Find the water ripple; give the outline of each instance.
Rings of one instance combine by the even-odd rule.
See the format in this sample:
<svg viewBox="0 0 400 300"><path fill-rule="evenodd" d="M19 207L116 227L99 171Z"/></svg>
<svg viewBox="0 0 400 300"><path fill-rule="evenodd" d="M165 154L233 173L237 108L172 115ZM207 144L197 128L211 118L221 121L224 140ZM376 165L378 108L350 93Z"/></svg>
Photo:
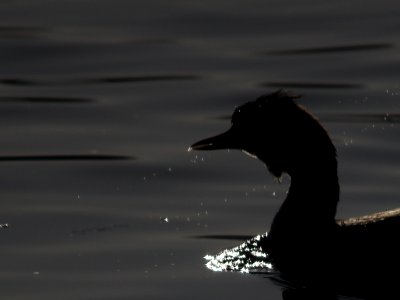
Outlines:
<svg viewBox="0 0 400 300"><path fill-rule="evenodd" d="M34 37L41 33L45 32L46 31L42 28L38 27L18 26L0 26L0 38L29 38Z"/></svg>
<svg viewBox="0 0 400 300"><path fill-rule="evenodd" d="M335 114L331 113L326 113L324 114L319 114L317 118L323 122L336 123L390 123L388 124L395 123L400 123L400 113L349 113L345 114L339 113ZM232 120L231 119L231 115L222 115L211 119L217 120L228 121Z"/></svg>
<svg viewBox="0 0 400 300"><path fill-rule="evenodd" d="M252 238L254 236L246 235L194 235L196 236L191 236L188 238L203 239L208 239L227 240L240 240L240 241L244 240L248 240Z"/></svg>
<svg viewBox="0 0 400 300"><path fill-rule="evenodd" d="M224 250L216 255L206 255L205 258L207 261L206 266L213 271L234 271L244 273L249 273L272 272L273 268L271 262L269 261L268 254L263 251L261 244L267 238L267 233L259 235L248 240L236 247Z"/></svg>
<svg viewBox="0 0 400 300"><path fill-rule="evenodd" d="M326 122L351 123L400 123L400 114L397 113L391 114L367 113L363 114L321 114L319 118L321 121Z"/></svg>
<svg viewBox="0 0 400 300"><path fill-rule="evenodd" d="M354 52L365 51L380 50L384 50L394 48L396 44L384 43L374 43L372 44L346 45L340 46L315 47L311 48L286 49L269 51L264 52L264 54L281 55L287 55L308 54L318 54L333 53Z"/></svg>
<svg viewBox="0 0 400 300"><path fill-rule="evenodd" d="M0 162L10 162L33 161L88 161L109 160L135 160L135 157L118 155L111 155L89 154L73 154L67 155L56 154L52 155L22 155L4 156L0 156Z"/></svg>

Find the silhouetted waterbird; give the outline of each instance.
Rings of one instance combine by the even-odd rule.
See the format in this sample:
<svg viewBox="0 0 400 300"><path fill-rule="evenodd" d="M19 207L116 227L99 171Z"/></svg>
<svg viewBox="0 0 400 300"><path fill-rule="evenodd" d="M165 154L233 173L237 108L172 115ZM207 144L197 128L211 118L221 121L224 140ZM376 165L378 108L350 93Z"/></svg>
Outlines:
<svg viewBox="0 0 400 300"><path fill-rule="evenodd" d="M392 210L361 217L342 220L335 219L337 205L339 200L339 190L336 149L326 131L317 119L294 101L295 96L280 91L269 95L262 96L239 107L234 111L230 129L222 134L202 140L192 145L189 150L239 149L263 161L272 174L279 178L284 173L289 174L291 181L289 192L274 219L267 237L261 243L263 249L269 256L275 268L281 271L284 277L303 285L310 285L342 291L363 291L371 297L371 292L383 293L400 281L398 274L391 275L400 269L400 247L397 239L400 232L400 209ZM370 288L375 285L376 289Z"/></svg>

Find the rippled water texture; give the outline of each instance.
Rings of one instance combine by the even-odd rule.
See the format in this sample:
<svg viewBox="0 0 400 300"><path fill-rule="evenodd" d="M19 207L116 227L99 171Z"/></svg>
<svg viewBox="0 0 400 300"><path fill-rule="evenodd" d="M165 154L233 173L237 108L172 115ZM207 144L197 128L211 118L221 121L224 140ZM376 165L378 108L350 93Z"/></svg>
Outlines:
<svg viewBox="0 0 400 300"><path fill-rule="evenodd" d="M400 206L400 168L399 117L400 113L399 6L398 1L216 1L173 1L6 0L0 2L0 224L9 226L0 230L0 282L2 298L8 299L240 299L260 296L271 300L282 299L282 287L263 277L232 272L213 272L206 267L204 256L240 245L243 241L266 231L288 188L288 177L279 185L260 163L237 152L187 153L188 146L200 139L222 131L229 126L228 118L235 106L282 87L304 96L298 101L318 116L331 135L339 151L339 170L342 190L338 217L348 217Z"/></svg>

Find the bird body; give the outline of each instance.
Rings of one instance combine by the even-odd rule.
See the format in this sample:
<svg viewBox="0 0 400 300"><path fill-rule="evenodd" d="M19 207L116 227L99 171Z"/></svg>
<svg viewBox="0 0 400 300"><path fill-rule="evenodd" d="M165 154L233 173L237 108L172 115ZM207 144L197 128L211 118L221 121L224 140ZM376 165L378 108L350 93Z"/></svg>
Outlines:
<svg viewBox="0 0 400 300"><path fill-rule="evenodd" d="M395 270L400 270L400 247L397 240L400 232L400 208L393 210L345 220L337 220L335 216L340 193L337 170L337 160L336 149L326 131L317 119L294 101L295 97L280 91L239 106L232 115L232 127L222 134L202 140L192 145L189 149L200 150L235 149L245 151L261 160L275 177L279 177L284 173L290 174L291 183L287 197L274 218L267 236L260 243L263 250L267 253L273 265L286 277L302 285L311 285L347 291L366 287L366 283L373 279L373 285L383 284L386 288L400 282L399 275L388 276ZM365 293L372 296L370 289Z"/></svg>

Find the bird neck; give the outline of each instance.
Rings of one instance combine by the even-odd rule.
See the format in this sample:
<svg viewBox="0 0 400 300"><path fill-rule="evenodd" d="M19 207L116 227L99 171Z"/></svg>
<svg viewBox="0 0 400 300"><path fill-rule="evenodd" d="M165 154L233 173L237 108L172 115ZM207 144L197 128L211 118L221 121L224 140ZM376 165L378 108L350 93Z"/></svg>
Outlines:
<svg viewBox="0 0 400 300"><path fill-rule="evenodd" d="M287 197L278 212L273 221L270 232L271 235L277 234L282 235L295 235L300 233L309 232L311 235L313 231L319 231L334 228L336 223L335 218L336 210L339 199L339 188L336 157L329 160L323 160L324 164L317 162L312 165L308 163L306 168L302 167L289 173L291 180L290 188Z"/></svg>

